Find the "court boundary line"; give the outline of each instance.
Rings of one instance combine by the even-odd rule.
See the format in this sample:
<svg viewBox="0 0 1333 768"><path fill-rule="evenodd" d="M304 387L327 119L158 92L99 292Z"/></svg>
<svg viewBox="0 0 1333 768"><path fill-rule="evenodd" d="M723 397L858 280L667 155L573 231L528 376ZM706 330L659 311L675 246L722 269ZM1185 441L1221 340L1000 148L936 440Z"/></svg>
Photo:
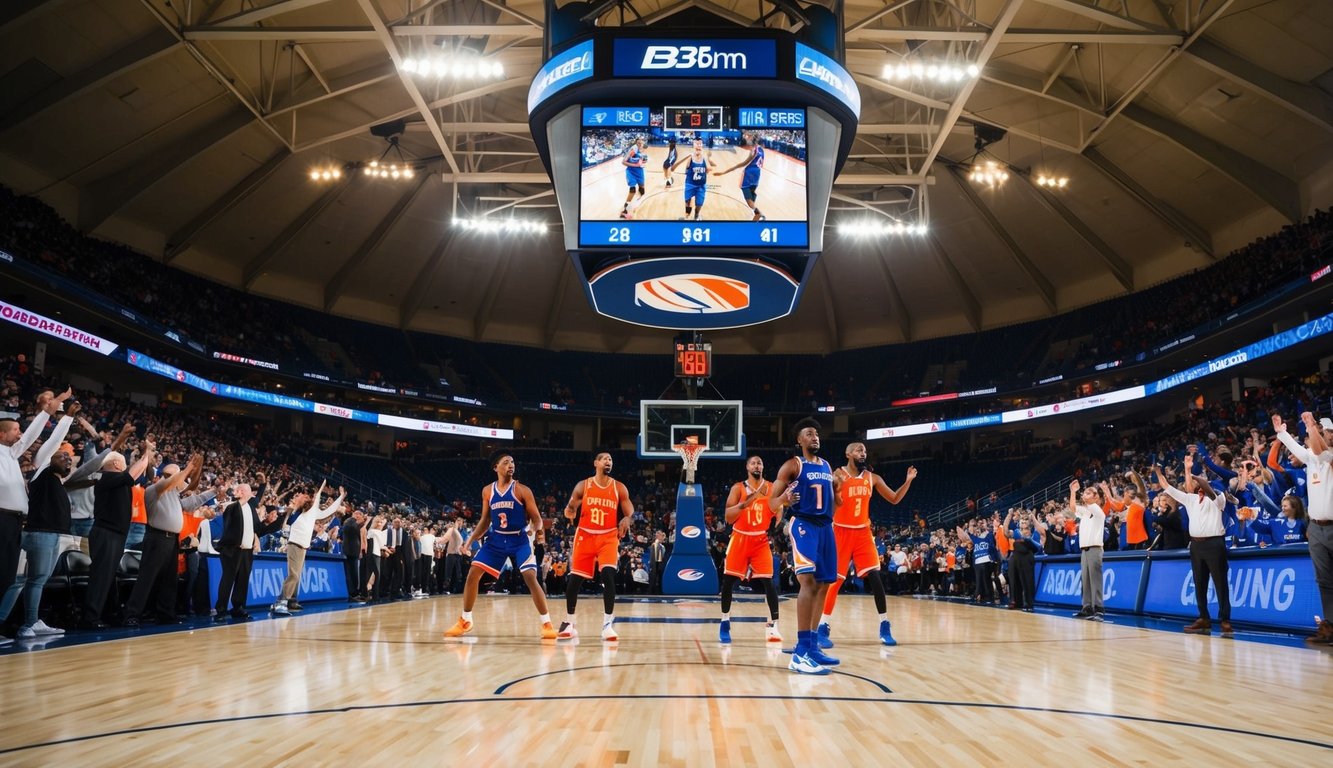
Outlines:
<svg viewBox="0 0 1333 768"><path fill-rule="evenodd" d="M135 727L0 749L0 755L59 746L118 736L128 736L182 728L292 717L462 704L512 703L521 702L645 700L755 700L899 704L971 709L990 709L1099 718L1156 725L1164 725L1267 739L1333 750L1333 743L1325 743L1299 737L1248 731L1224 726L1175 720L1161 720L1144 716L996 703L839 696L811 696L768 694L583 694L585 695L469 698L336 707L297 711L265 713Z"/></svg>
<svg viewBox="0 0 1333 768"><path fill-rule="evenodd" d="M665 666L697 666L751 668L788 673L787 668L767 665L740 663L713 664L704 656L705 661L699 662L674 661L670 662L633 662L622 664L594 665L542 672L512 680L499 686L491 695L502 696L506 690L520 683L538 678L561 674L568 674L595 669ZM886 694L893 694L892 690L882 683L867 677L835 669L829 669L832 674L864 681L873 684ZM696 639L700 654L704 654L701 643Z"/></svg>

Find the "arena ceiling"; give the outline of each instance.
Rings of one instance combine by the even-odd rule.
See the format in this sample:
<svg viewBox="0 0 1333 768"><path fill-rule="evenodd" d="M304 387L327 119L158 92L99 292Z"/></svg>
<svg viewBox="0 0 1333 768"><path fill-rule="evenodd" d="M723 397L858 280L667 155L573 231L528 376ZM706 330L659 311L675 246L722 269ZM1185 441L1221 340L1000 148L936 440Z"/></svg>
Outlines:
<svg viewBox="0 0 1333 768"><path fill-rule="evenodd" d="M557 233L508 239L463 234L449 225L455 216L515 215L557 222L554 200L526 124L526 90L541 61L543 3L528 0L7 0L0 9L0 183L43 198L84 231L132 245L176 267L247 291L378 323L475 339L568 349L661 352L666 334L606 320L591 312ZM863 241L831 231L797 313L770 325L712 336L728 352L822 352L962 333L1043 317L1154 284L1202 265L1333 201L1333 3L1322 0L850 0L844 4L847 60L864 96L861 130L831 201L830 222L886 215L928 219L930 236ZM631 25L704 9L740 24L789 28L800 22L757 0L633 0L605 3L600 23ZM432 44L455 45L466 39L505 65L504 78L490 82L417 81L395 69L395 58ZM406 183L349 175L331 185L311 182L310 168L377 158L387 145L369 129L392 118L408 121L401 145L409 156L426 159L429 171ZM980 63L983 77L960 86L905 85L882 79L882 68L910 52L919 57ZM979 188L965 178L977 123L1008 132L986 151L1018 171L1000 189ZM1069 177L1069 187L1053 194L1033 183L1041 170Z"/></svg>

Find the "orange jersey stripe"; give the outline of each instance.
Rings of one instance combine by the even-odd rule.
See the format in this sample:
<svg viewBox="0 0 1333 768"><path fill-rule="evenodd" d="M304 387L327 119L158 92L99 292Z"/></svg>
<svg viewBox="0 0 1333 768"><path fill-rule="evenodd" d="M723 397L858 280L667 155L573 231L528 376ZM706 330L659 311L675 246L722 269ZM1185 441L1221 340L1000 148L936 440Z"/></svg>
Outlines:
<svg viewBox="0 0 1333 768"><path fill-rule="evenodd" d="M869 525L869 509L873 487L869 473L862 473L861 477L849 477L842 482L837 495L838 502L833 521L835 525L845 527L864 527Z"/></svg>

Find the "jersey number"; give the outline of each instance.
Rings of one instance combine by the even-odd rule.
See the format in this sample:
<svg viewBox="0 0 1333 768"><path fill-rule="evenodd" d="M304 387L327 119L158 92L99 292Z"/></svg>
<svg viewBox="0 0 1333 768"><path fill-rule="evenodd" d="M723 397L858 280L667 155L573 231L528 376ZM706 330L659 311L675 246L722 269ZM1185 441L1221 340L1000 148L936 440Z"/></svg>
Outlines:
<svg viewBox="0 0 1333 768"><path fill-rule="evenodd" d="M589 516L591 524L595 526L599 526L604 524L607 514L606 510L599 509L594 507L589 510Z"/></svg>
<svg viewBox="0 0 1333 768"><path fill-rule="evenodd" d="M824 505L823 502L822 485L811 485L812 488L815 494L815 506L816 510L822 510Z"/></svg>
<svg viewBox="0 0 1333 768"><path fill-rule="evenodd" d="M499 520L499 524L502 529L507 527L507 513L499 513L498 516Z"/></svg>
<svg viewBox="0 0 1333 768"><path fill-rule="evenodd" d="M864 500L860 498L856 499L856 504L855 509L853 513L853 518L859 518L862 512Z"/></svg>
<svg viewBox="0 0 1333 768"><path fill-rule="evenodd" d="M757 506L752 506L747 515L747 521L749 525L756 527L760 526L762 523L764 515L764 510Z"/></svg>

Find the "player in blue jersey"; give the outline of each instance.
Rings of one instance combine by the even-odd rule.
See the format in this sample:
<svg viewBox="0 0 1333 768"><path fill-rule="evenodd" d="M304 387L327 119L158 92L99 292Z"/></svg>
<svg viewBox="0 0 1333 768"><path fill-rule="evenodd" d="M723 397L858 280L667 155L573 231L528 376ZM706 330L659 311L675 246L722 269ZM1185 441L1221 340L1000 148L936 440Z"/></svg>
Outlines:
<svg viewBox="0 0 1333 768"><path fill-rule="evenodd" d="M666 157L663 163L663 171L665 179L665 186L670 188L673 184L673 177L674 167L678 160L677 147L676 140L673 138L669 140Z"/></svg>
<svg viewBox="0 0 1333 768"><path fill-rule="evenodd" d="M837 481L828 462L817 456L820 449L819 422L806 417L792 427L800 454L786 461L780 469L771 491L770 508L777 513L784 506L790 506L793 516L788 526L788 533L791 540L794 571L800 587L797 602L798 639L788 668L799 673L822 675L830 674L827 667L837 665L840 661L825 654L818 646L815 631L828 589L837 579L837 554L832 522L836 498Z"/></svg>
<svg viewBox="0 0 1333 768"><path fill-rule="evenodd" d="M539 545L544 545L543 524L531 490L514 479L515 463L511 454L498 450L490 459L497 479L482 490L482 514L464 546L464 551L470 551L473 542L485 536L485 541L475 555L465 584L463 611L456 624L444 633L446 637L460 637L473 629L472 609L475 604L482 575L488 574L497 579L508 560L520 572L540 615L542 640L555 640L557 633L549 616L545 594L537 580L537 560L525 529L531 525Z"/></svg>
<svg viewBox="0 0 1333 768"><path fill-rule="evenodd" d="M622 209L621 218L627 219L632 218L629 208L636 194L641 198L645 195L645 170L648 160L645 140L641 137L634 141L622 158L628 190L627 198Z"/></svg>
<svg viewBox="0 0 1333 768"><path fill-rule="evenodd" d="M765 149L759 142L757 134L752 132L743 134L743 144L749 147L749 153L740 162L723 172L722 176L744 166L744 170L740 186L742 195L752 212L752 221L762 221L766 218L757 207L757 188L760 180L765 158Z"/></svg>
<svg viewBox="0 0 1333 768"><path fill-rule="evenodd" d="M695 221L699 220L706 196L706 190L709 171L715 172L717 167L711 156L704 150L703 140L695 139L692 153L678 162L676 167L685 166L685 183L684 192L685 214L680 220L689 220L692 216Z"/></svg>

